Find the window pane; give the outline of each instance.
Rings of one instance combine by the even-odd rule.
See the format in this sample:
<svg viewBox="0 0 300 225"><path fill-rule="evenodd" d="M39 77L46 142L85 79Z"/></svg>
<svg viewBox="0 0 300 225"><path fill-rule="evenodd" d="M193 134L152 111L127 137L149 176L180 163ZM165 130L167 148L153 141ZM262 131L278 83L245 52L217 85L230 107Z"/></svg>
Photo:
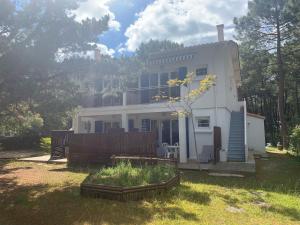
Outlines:
<svg viewBox="0 0 300 225"><path fill-rule="evenodd" d="M196 69L196 76L203 76L207 75L207 67L204 67Z"/></svg>
<svg viewBox="0 0 300 225"><path fill-rule="evenodd" d="M172 87L170 88L171 92L171 97L175 98L176 97L180 97L180 87L178 86L174 86L176 87Z"/></svg>
<svg viewBox="0 0 300 225"><path fill-rule="evenodd" d="M120 123L118 122L113 122L112 127L113 128L120 128Z"/></svg>
<svg viewBox="0 0 300 225"><path fill-rule="evenodd" d="M171 75L171 79L179 79L179 73L177 72L172 72Z"/></svg>
<svg viewBox="0 0 300 225"><path fill-rule="evenodd" d="M144 88L149 87L149 75L147 74L143 74L141 77L141 87Z"/></svg>
<svg viewBox="0 0 300 225"><path fill-rule="evenodd" d="M179 143L179 131L178 124L178 120L172 120L172 145L176 145L174 144Z"/></svg>
<svg viewBox="0 0 300 225"><path fill-rule="evenodd" d="M142 105L144 103L149 103L150 101L150 95L149 97L150 93L150 90L148 89L146 90L141 90L141 101Z"/></svg>
<svg viewBox="0 0 300 225"><path fill-rule="evenodd" d="M160 95L163 96L162 100L167 100L165 99L169 98L169 87L163 87L165 88L160 88Z"/></svg>
<svg viewBox="0 0 300 225"><path fill-rule="evenodd" d="M127 87L130 88L138 88L138 79L137 78L133 78L129 80L127 84Z"/></svg>
<svg viewBox="0 0 300 225"><path fill-rule="evenodd" d="M208 117L200 117L197 119L197 123L198 127L209 127L210 125L210 118Z"/></svg>
<svg viewBox="0 0 300 225"><path fill-rule="evenodd" d="M166 120L162 121L162 143L166 143L170 144L170 120Z"/></svg>
<svg viewBox="0 0 300 225"><path fill-rule="evenodd" d="M119 80L115 79L113 81L113 88L118 88L119 86Z"/></svg>
<svg viewBox="0 0 300 225"><path fill-rule="evenodd" d="M150 119L142 119L142 131L145 132L149 132L150 130Z"/></svg>
<svg viewBox="0 0 300 225"><path fill-rule="evenodd" d="M160 74L160 84L161 86L168 85L167 83L169 79L168 77L168 73L162 73L164 74Z"/></svg>
<svg viewBox="0 0 300 225"><path fill-rule="evenodd" d="M95 86L96 86L96 90L99 92L101 92L103 88L102 84L103 86L103 84L101 79L99 79L98 81L97 79Z"/></svg>
<svg viewBox="0 0 300 225"><path fill-rule="evenodd" d="M134 128L134 120L133 119L129 119L128 122L128 127L129 131L132 131Z"/></svg>
<svg viewBox="0 0 300 225"><path fill-rule="evenodd" d="M157 87L158 85L158 74L151 74L150 77L150 86L153 87Z"/></svg>

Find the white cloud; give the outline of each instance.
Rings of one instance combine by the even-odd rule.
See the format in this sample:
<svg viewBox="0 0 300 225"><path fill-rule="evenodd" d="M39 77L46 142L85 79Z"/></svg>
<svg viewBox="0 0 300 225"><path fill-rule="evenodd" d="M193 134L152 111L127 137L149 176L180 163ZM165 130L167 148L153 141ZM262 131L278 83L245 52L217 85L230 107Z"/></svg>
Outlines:
<svg viewBox="0 0 300 225"><path fill-rule="evenodd" d="M91 50L84 52L71 52L64 48L59 48L55 55L56 61L61 62L65 60L65 59L69 59L73 57L86 58L94 59L95 57L95 52ZM108 55L114 58L115 50L107 47L106 45L98 43L90 43L91 46L95 46L96 48L97 49L101 51L99 52L103 55Z"/></svg>
<svg viewBox="0 0 300 225"><path fill-rule="evenodd" d="M98 43L90 43L96 45L97 47L97 49L99 49L101 54L105 55L109 55L109 56L113 57L115 53L115 50L107 47L106 45Z"/></svg>
<svg viewBox="0 0 300 225"><path fill-rule="evenodd" d="M127 49L130 51L135 51L138 46L143 42L149 41L151 39L165 40L166 39L182 43L189 45L208 42L212 42L216 40L216 24L225 24L225 38L227 39L232 38L233 28L232 30L233 17L242 15L246 13L248 0L217 0L213 1L209 0L155 0L152 4L148 5L145 10L137 14L137 20L127 28L125 35L128 39L126 43Z"/></svg>
<svg viewBox="0 0 300 225"><path fill-rule="evenodd" d="M93 18L100 19L105 15L109 15L110 19L108 24L109 28L119 31L121 24L115 18L115 14L111 11L109 5L115 0L86 0L88 1L81 2L79 5L78 9L74 10L70 12L71 15L75 15L75 20L79 22L80 22L85 19L89 18Z"/></svg>

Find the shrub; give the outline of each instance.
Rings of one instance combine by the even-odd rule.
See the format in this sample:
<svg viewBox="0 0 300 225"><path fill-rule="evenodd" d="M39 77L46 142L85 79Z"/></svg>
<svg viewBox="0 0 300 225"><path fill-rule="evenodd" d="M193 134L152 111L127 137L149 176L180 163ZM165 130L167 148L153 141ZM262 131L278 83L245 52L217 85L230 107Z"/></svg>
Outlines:
<svg viewBox="0 0 300 225"><path fill-rule="evenodd" d="M40 140L40 146L39 144L40 150L41 150L45 152L50 153L51 151L51 138L49 137L41 137Z"/></svg>
<svg viewBox="0 0 300 225"><path fill-rule="evenodd" d="M121 161L114 167L103 168L98 172L88 177L86 182L90 183L111 185L120 186L126 186L128 187L133 186L150 184L163 182L175 176L176 172L174 167L170 165L160 165L137 167L133 167L131 163L125 161Z"/></svg>
<svg viewBox="0 0 300 225"><path fill-rule="evenodd" d="M300 150L300 125L298 125L292 130L292 134L290 136L291 150L296 153L297 156L299 156Z"/></svg>
<svg viewBox="0 0 300 225"><path fill-rule="evenodd" d="M40 137L35 135L31 135L33 136L24 136L8 137L4 137L0 139L0 143L2 148L5 150L15 150L26 149L30 149L38 147Z"/></svg>

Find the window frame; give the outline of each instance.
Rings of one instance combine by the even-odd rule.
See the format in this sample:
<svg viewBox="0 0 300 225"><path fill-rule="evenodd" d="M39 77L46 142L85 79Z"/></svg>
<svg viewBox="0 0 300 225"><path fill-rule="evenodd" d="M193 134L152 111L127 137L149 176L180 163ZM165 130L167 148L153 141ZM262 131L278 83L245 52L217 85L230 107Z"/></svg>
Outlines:
<svg viewBox="0 0 300 225"><path fill-rule="evenodd" d="M196 119L197 129L201 130L202 129L210 129L211 127L211 117L209 116L197 116ZM199 126L199 120L203 120L203 121L207 120L208 122L208 126Z"/></svg>
<svg viewBox="0 0 300 225"><path fill-rule="evenodd" d="M207 65L203 65L200 67L196 68L195 72L196 76L196 77L201 78L207 75L208 73L208 66ZM206 72L205 74L203 73L202 75L202 73L198 75L197 71L200 70L204 70L205 68Z"/></svg>

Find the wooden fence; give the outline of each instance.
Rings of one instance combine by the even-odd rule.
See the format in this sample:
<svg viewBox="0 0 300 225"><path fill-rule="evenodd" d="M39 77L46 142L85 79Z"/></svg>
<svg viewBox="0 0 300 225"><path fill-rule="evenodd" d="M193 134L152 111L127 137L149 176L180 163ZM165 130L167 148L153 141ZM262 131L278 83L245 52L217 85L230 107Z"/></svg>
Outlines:
<svg viewBox="0 0 300 225"><path fill-rule="evenodd" d="M111 164L111 156L115 155L132 156L156 157L156 133L152 132L122 132L120 133L111 133L99 134L95 133L87 134L74 134L70 136L69 142L69 146L68 163L96 163Z"/></svg>

